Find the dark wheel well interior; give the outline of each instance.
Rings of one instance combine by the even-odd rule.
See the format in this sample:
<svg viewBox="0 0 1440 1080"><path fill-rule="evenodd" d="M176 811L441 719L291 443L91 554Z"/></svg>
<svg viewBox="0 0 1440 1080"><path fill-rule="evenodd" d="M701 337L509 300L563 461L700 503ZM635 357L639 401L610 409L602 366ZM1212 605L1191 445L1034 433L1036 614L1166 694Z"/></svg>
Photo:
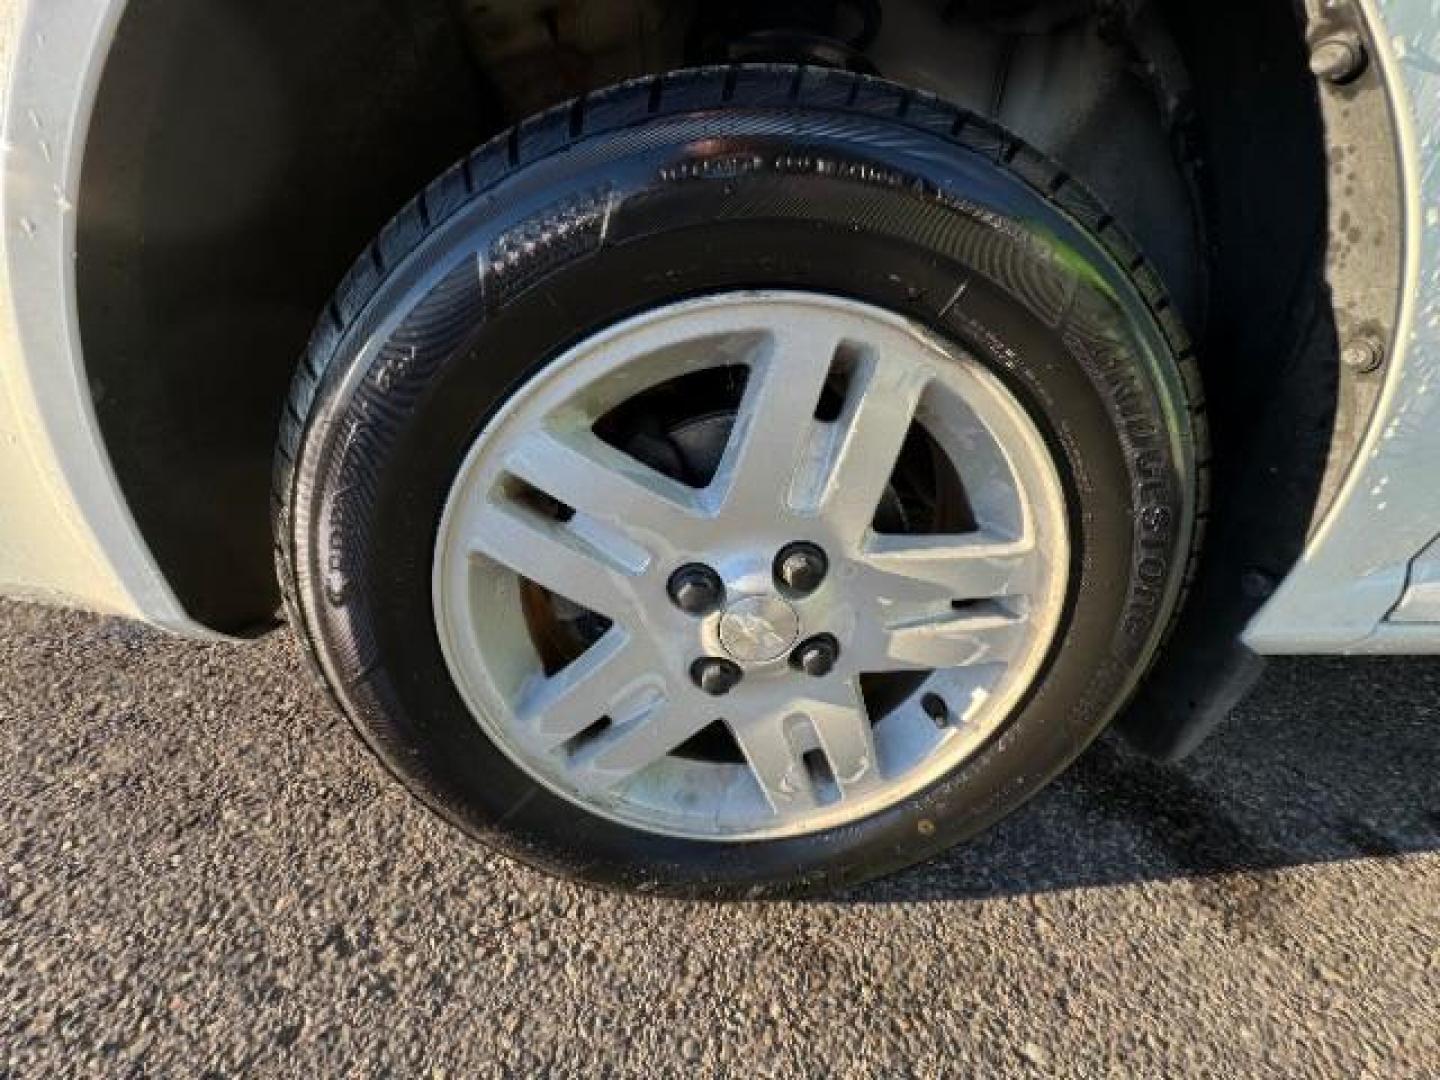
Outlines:
<svg viewBox="0 0 1440 1080"><path fill-rule="evenodd" d="M517 117L591 87L701 59L774 59L775 36L697 24L689 6L615 0L608 4L453 3L449 0L336 0L298 5L271 0L130 0L106 67L88 141L79 211L78 286L85 360L106 445L142 531L187 610L200 622L232 633L267 624L279 607L268 525L270 459L292 369L326 300L354 257L400 205L452 161ZM1151 222L1136 229L1185 305L1205 373L1218 464L1212 504L1218 542L1249 558L1256 536L1268 537L1262 565L1273 576L1297 555L1315 506L1335 409L1335 333L1320 275L1326 235L1326 156L1321 117L1291 0L1091 4L1086 0L890 0L848 5L863 18L855 31L810 26L806 3L736 6L747 19L772 8L851 52L788 39L790 58L876 68L904 82L907 40L866 37L865 13L881 7L887 28L938 19L958 44L977 41L969 68L987 72L983 83L934 85L1000 115L1095 186ZM1117 89L1091 113L1051 109L1064 70L1090 85L1102 69ZM1250 471L1259 446L1284 473L1285 499L1257 497ZM1195 591L1203 604L1222 604L1238 577L1226 562L1223 586ZM1302 431L1305 438L1270 448L1265 430ZM1104 109L1125 109L1126 123L1106 125ZM1161 195L1127 194L1123 184L1164 190ZM1122 175L1128 161L1150 184ZM1117 152L1132 133L1139 149Z"/></svg>

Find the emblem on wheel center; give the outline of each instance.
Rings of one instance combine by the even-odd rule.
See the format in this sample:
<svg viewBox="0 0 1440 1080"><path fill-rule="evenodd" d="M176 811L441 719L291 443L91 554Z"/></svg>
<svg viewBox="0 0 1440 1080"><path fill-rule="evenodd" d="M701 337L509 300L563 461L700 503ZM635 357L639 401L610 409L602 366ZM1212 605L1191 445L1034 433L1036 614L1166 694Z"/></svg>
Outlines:
<svg viewBox="0 0 1440 1080"><path fill-rule="evenodd" d="M775 660L786 654L799 636L800 622L795 609L782 598L771 596L751 596L737 601L726 608L719 622L719 638L726 652L734 659L741 662L757 663Z"/></svg>

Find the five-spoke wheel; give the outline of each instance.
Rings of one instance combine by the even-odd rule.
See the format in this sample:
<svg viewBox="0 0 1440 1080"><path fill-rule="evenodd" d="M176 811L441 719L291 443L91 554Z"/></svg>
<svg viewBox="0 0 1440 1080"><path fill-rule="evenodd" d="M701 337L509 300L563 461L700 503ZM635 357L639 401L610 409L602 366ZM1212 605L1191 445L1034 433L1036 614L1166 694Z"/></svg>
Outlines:
<svg viewBox="0 0 1440 1080"><path fill-rule="evenodd" d="M476 441L452 489L438 540L434 591L438 633L455 678L490 737L538 780L596 813L675 835L756 837L821 829L869 814L945 773L989 736L1027 686L1056 628L1069 564L1063 494L1045 442L1012 394L972 359L902 318L857 302L809 294L744 292L671 305L642 315L574 347L516 394ZM692 383L695 416L730 409L703 392L717 370L736 390L710 474L661 469L636 457L623 419L634 401L663 387L681 393ZM963 506L962 527L933 532L933 515L886 526L886 505L919 490ZM559 656L545 653L548 625L588 625ZM938 726L922 701L943 698L950 721ZM503 600L518 617L498 615Z"/></svg>

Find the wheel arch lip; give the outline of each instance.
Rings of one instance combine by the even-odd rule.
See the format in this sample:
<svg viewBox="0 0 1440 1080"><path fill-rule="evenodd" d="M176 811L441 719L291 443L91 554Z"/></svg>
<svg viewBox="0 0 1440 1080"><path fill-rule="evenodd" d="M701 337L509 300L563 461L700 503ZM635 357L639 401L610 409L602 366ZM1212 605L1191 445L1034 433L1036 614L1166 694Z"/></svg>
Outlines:
<svg viewBox="0 0 1440 1080"><path fill-rule="evenodd" d="M1440 49L1440 19L1410 0L1356 0L1356 7L1369 28L1374 62L1389 102L1401 171L1402 259L1396 330L1388 346L1381 396L1335 502L1315 529L1300 560L1247 627L1243 641L1261 654L1374 652L1419 653L1440 651L1440 623L1398 625L1387 620L1404 598L1413 565L1440 532L1440 484L1434 479L1440 456L1440 140L1420 134L1440 130L1440 63L1431 57Z"/></svg>
<svg viewBox="0 0 1440 1080"><path fill-rule="evenodd" d="M8 45L0 59L6 90L3 106L3 170L0 174L0 274L0 411L13 426L0 446L9 491L18 493L25 512L0 521L0 576L9 591L141 618L174 632L203 637L214 636L184 611L146 544L125 501L101 436L81 349L75 271L80 174L90 120L106 57L127 4L124 0L14 0L5 14ZM25 562L9 553L25 550Z"/></svg>

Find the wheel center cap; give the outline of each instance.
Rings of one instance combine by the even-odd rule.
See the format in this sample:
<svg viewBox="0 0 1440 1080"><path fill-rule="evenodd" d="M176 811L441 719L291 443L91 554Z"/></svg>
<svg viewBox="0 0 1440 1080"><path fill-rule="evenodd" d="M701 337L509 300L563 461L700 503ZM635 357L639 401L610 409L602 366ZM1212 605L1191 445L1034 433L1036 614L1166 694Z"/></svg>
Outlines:
<svg viewBox="0 0 1440 1080"><path fill-rule="evenodd" d="M719 622L719 639L726 652L734 659L741 662L758 663L775 660L786 654L799 637L800 621L795 609L783 599L773 596L753 596L736 601L725 609Z"/></svg>

